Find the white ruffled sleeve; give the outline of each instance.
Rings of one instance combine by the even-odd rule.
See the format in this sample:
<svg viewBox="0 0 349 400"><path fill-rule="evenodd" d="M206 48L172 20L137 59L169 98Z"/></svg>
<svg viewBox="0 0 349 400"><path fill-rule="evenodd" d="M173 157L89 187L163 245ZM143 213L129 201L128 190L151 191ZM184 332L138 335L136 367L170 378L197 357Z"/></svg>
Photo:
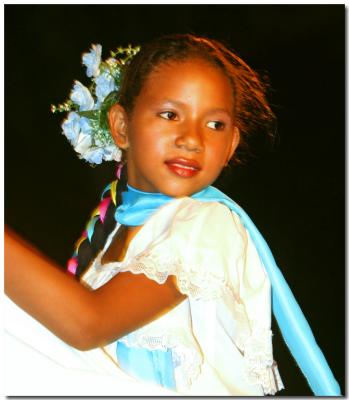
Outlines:
<svg viewBox="0 0 349 400"><path fill-rule="evenodd" d="M203 203L190 199L185 199L177 203L177 208L175 201L171 208L164 209L158 216L147 223L147 236L150 232L155 232L159 226L159 218L163 219L168 218L162 233L156 237L141 251L133 256L123 265L123 269L135 273L143 273L149 278L161 283L165 282L169 275L174 275L177 279L177 284L180 291L192 298L215 298L220 296L222 288L226 280L226 274L221 262L217 258L217 249L215 245L222 233L221 228L215 221L215 208L221 205L214 203Z"/></svg>

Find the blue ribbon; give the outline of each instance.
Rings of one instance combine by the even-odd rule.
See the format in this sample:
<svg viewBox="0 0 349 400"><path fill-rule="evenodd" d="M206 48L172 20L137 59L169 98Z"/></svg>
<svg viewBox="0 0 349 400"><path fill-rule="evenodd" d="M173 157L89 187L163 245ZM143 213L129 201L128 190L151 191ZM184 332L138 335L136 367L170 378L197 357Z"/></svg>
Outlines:
<svg viewBox="0 0 349 400"><path fill-rule="evenodd" d="M291 353L307 380L309 385L316 396L340 396L340 388L321 350L317 344L311 329L286 281L276 263L268 245L246 212L235 202L216 188L210 186L190 197L194 199L205 202L219 202L225 205L239 216L255 245L261 260L270 279L272 290L272 308L283 337ZM121 225L136 226L143 225L150 216L160 207L175 199L160 193L143 192L128 185L128 191L122 193L123 203L116 209L115 218Z"/></svg>
<svg viewBox="0 0 349 400"><path fill-rule="evenodd" d="M118 341L116 350L118 363L125 372L142 381L152 382L169 389L175 390L176 386L174 372L172 357L172 352L170 349L166 350L150 350L143 348L129 347L122 342Z"/></svg>

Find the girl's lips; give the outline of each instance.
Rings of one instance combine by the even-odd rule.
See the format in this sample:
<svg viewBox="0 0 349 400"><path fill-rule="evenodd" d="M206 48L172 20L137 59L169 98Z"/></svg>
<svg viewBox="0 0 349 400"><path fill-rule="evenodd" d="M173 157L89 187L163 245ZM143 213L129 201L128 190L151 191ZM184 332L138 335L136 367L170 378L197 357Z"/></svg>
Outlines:
<svg viewBox="0 0 349 400"><path fill-rule="evenodd" d="M198 173L201 169L201 167L197 161L183 158L176 158L169 160L165 161L165 163L170 170L172 172L181 177L189 178L192 177Z"/></svg>

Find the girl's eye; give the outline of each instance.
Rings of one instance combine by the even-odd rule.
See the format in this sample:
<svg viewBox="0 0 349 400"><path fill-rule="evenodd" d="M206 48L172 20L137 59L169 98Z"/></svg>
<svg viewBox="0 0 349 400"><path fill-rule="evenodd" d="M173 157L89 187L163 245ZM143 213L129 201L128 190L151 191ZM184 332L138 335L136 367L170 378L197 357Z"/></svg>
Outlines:
<svg viewBox="0 0 349 400"><path fill-rule="evenodd" d="M209 121L207 124L208 127L214 130L220 130L224 129L225 125L223 122L217 121Z"/></svg>
<svg viewBox="0 0 349 400"><path fill-rule="evenodd" d="M159 116L162 118L169 120L177 120L178 118L177 114L171 111L165 111L160 113L159 112Z"/></svg>

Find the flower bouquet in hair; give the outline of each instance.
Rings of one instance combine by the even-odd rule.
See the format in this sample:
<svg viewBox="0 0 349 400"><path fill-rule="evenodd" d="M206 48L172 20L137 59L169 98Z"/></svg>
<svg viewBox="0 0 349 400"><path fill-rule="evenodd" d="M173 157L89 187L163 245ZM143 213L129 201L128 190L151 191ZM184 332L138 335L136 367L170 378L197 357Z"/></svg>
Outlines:
<svg viewBox="0 0 349 400"><path fill-rule="evenodd" d="M109 130L107 113L111 106L118 101L119 92L123 71L132 57L139 51L140 47L133 47L129 46L126 48L119 47L115 52L111 51L111 57L104 61L102 59L102 46L99 44L93 45L89 53L84 53L82 57L82 62L86 67L86 75L92 80L88 87L84 85L79 81L75 81L69 99L62 104L50 106L53 113L60 112L68 112L67 117L62 124L63 133L67 138L78 154L80 158L85 160L93 164L99 164L105 161L121 161L121 150L115 145Z"/></svg>

